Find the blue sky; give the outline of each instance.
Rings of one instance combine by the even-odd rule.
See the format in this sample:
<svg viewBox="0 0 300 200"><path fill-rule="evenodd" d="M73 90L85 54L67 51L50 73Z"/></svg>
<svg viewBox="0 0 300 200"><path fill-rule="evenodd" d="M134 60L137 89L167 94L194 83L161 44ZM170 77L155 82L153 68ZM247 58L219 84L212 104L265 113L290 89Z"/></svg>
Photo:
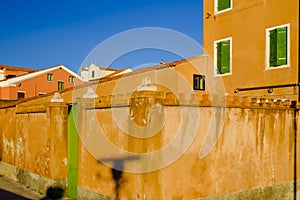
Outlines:
<svg viewBox="0 0 300 200"><path fill-rule="evenodd" d="M57 65L62 64L77 72L90 52L98 45L105 40L121 32L136 28L147 27L160 27L174 30L183 33L202 45L202 0L153 0L149 1L135 0L124 1L118 0L89 0L85 1L53 0L49 1L35 0L0 0L1 4L0 21L0 64L41 69ZM141 51L134 51L122 56L106 67L111 67L119 69L126 67L133 68L151 63L158 63L163 59L168 62L181 58L171 53L153 49L148 49ZM99 57L91 61L102 67L101 58Z"/></svg>

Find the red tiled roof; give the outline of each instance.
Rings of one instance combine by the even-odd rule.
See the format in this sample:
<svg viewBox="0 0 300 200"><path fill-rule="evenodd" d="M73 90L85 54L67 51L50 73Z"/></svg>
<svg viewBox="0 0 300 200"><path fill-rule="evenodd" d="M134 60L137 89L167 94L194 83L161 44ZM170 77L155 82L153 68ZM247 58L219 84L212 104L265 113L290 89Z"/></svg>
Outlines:
<svg viewBox="0 0 300 200"><path fill-rule="evenodd" d="M31 68L25 68L12 66L8 66L6 65L0 64L0 69L4 70L3 69L15 71L31 72L39 71L40 70L36 70Z"/></svg>
<svg viewBox="0 0 300 200"><path fill-rule="evenodd" d="M129 69L130 68L123 68L125 69L118 70L104 77L114 76L123 72Z"/></svg>

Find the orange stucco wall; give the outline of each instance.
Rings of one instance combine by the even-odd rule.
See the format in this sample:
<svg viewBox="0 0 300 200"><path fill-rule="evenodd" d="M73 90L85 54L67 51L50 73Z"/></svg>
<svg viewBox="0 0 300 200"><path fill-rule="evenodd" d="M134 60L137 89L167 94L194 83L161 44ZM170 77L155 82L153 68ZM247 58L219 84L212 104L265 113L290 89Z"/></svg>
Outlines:
<svg viewBox="0 0 300 200"><path fill-rule="evenodd" d="M6 87L0 88L0 93L1 97L0 98L3 100L16 100L17 98L17 88L14 86L10 86Z"/></svg>
<svg viewBox="0 0 300 200"><path fill-rule="evenodd" d="M116 197L116 190L111 171L107 162L103 164L96 160L101 160L101 155L105 156L110 149L98 134L104 133L109 141L118 148L131 152L141 153L159 150L171 143L178 134L178 130L183 127L188 127L189 122L197 119L196 135L191 145L180 158L159 170L148 173L124 173L120 183L119 194L121 199L192 199L261 188L292 182L294 177L294 145L293 110L287 109L236 108L190 107L172 107L165 106L167 118L163 128L155 136L145 139L141 139L130 136L120 128L120 124L116 122L116 112L118 118L125 118L129 108L117 108L80 110L79 116L84 116L79 122L79 135L83 141L79 146L79 179L78 186L107 196ZM200 158L200 151L206 145L205 141L212 117L217 110L225 112L224 125L220 136L215 145L204 158ZM184 136L174 147L174 152L182 148L184 143L192 134L191 130L185 129ZM139 162L128 161L124 166L125 171L135 166L138 168ZM161 163L174 155L166 154L161 156ZM188 114L183 122L181 117L183 113L182 109L186 109ZM114 160L123 156L115 155ZM300 170L300 165L297 165L297 170ZM155 165L151 161L148 165Z"/></svg>
<svg viewBox="0 0 300 200"><path fill-rule="evenodd" d="M299 13L299 1L295 0L286 1L284 0L254 0L250 1L246 0L233 1L233 6L231 10L218 14L214 13L214 0L204 0L204 9L203 13L204 28L203 26L204 35L203 42L205 51L208 53L212 60L214 59L214 41L230 37L232 37L232 75L224 76L223 80L226 86L226 92L232 94L237 87L251 87L269 85L298 83L298 59ZM266 49L266 29L285 24L290 24L290 64L287 68L267 70L265 65ZM292 88L288 88L284 90L275 89L274 93L280 93L293 94ZM249 94L261 94L263 91L255 91ZM208 12L211 16L207 17Z"/></svg>
<svg viewBox="0 0 300 200"><path fill-rule="evenodd" d="M67 157L66 152L67 115L68 111L67 105L63 103L50 103L46 105L36 105L26 106L19 105L15 107L4 109L0 109L0 131L1 135L0 156L0 161L10 164L14 166L45 178L54 180L66 178L66 172L67 168L64 160ZM19 174L8 175L11 176L18 176L13 178L19 179Z"/></svg>

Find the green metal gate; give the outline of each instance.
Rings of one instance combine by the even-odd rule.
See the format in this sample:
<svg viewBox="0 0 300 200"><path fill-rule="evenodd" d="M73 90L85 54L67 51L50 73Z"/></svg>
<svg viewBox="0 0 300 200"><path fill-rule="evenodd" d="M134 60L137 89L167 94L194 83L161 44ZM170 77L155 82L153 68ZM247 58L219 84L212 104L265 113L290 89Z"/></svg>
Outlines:
<svg viewBox="0 0 300 200"><path fill-rule="evenodd" d="M77 198L77 193L78 173L78 108L77 104L76 104L69 106L68 121L67 137L68 161L68 187L67 192L69 197L76 198Z"/></svg>

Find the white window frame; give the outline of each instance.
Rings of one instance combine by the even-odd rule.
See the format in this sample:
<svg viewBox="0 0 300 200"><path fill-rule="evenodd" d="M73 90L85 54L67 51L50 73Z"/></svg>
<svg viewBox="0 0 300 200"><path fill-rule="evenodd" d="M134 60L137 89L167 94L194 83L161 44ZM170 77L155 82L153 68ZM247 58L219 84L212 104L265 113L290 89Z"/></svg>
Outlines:
<svg viewBox="0 0 300 200"><path fill-rule="evenodd" d="M75 76L70 75L68 78L68 83L73 84L75 83Z"/></svg>
<svg viewBox="0 0 300 200"><path fill-rule="evenodd" d="M46 77L47 76L47 82L53 82L54 81L54 77L53 73L47 73ZM51 79L52 78L51 80L48 79L50 75Z"/></svg>
<svg viewBox="0 0 300 200"><path fill-rule="evenodd" d="M57 91L60 91L66 89L65 86L64 82L65 83L63 80L58 80L57 83ZM63 83L63 89L59 89L58 85L59 87L59 83Z"/></svg>
<svg viewBox="0 0 300 200"><path fill-rule="evenodd" d="M232 42L233 44L232 39L232 37L226 37L228 38L224 38L219 40L214 41L214 76L217 77L224 76L228 76L232 75ZM217 45L220 41L221 42L227 40L231 41L230 42L230 72L228 73L222 74L218 74L217 63Z"/></svg>
<svg viewBox="0 0 300 200"><path fill-rule="evenodd" d="M233 0L230 0L230 8L222 10L223 11L218 11L218 1L220 0L214 0L214 13L217 14L218 14L232 10L233 6Z"/></svg>
<svg viewBox="0 0 300 200"><path fill-rule="evenodd" d="M289 68L290 66L290 24L288 23L289 24L278 25L280 26L271 27L266 29L266 42L265 46L266 50L265 59L265 64L266 70L273 70L285 68ZM287 27L287 64L285 65L278 66L274 67L270 67L269 65L270 51L270 31L279 28L284 28L282 27Z"/></svg>

